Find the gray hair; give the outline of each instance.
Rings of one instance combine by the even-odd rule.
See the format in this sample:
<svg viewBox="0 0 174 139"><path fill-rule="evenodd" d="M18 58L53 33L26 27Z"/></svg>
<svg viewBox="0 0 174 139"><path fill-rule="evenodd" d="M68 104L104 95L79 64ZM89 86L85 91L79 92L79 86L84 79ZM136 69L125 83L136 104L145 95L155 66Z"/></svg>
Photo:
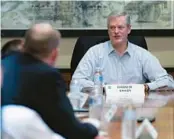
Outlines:
<svg viewBox="0 0 174 139"><path fill-rule="evenodd" d="M127 25L130 25L131 24L130 17L125 11L122 12L114 11L112 12L108 15L107 22L107 26L109 23L109 19L110 17L114 17L125 16L126 17L126 21Z"/></svg>

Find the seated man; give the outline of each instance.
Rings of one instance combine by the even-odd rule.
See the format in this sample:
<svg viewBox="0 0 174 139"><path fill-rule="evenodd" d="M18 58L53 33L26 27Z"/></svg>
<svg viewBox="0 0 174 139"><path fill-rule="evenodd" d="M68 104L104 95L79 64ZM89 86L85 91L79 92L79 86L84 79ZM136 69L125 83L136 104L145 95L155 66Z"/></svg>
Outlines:
<svg viewBox="0 0 174 139"><path fill-rule="evenodd" d="M72 80L76 79L80 83L81 87L90 87L94 85L94 74L98 66L102 71L103 76L103 80L105 84L113 84L111 83L120 84L128 84L132 83L139 84L145 84L146 91L150 89L151 90L157 89L157 88L166 86L174 88L174 82L172 78L168 75L165 69L163 69L156 57L155 57L148 51L134 44L129 42L127 38L129 33L131 32L130 17L125 12L121 13L112 12L108 17L107 21L108 31L109 36L110 40L100 44L96 45L89 49L80 62L72 77ZM151 81L146 84L147 80Z"/></svg>
<svg viewBox="0 0 174 139"><path fill-rule="evenodd" d="M68 139L101 139L104 137L98 135L97 127L89 123L81 123L75 116L70 102L66 94L66 90L65 83L61 75L55 67L54 69L54 64L58 55L58 48L60 40L60 33L53 29L51 25L44 23L35 25L26 32L24 45L23 46L23 52L16 52L10 55L5 57L1 62L3 70L3 75L1 91L2 93L2 107L9 105L17 105L24 106L32 110L36 111L51 130Z"/></svg>

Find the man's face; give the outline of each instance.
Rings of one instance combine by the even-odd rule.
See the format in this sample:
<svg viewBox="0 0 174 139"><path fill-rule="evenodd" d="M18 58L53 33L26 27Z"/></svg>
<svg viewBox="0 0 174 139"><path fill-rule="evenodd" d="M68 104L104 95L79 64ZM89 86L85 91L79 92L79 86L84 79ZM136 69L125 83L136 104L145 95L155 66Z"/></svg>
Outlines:
<svg viewBox="0 0 174 139"><path fill-rule="evenodd" d="M115 47L119 45L121 45L127 42L127 38L129 33L130 33L131 29L131 26L126 23L126 16L122 16L116 17L113 16L109 18L108 23L108 33L111 41L114 46Z"/></svg>

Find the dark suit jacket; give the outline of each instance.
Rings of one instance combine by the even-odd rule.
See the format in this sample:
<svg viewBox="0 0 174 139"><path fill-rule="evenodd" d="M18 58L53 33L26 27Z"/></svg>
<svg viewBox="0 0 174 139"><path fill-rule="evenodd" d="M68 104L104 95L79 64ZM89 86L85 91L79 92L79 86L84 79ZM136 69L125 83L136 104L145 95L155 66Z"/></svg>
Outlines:
<svg viewBox="0 0 174 139"><path fill-rule="evenodd" d="M78 66L78 64L84 55L88 50L91 47L95 45L109 40L109 37L105 36L82 36L80 37L79 37L75 45L72 56L71 63L71 75L73 75L74 71L75 71L77 66ZM148 49L147 46L145 39L143 36L133 36L130 35L129 34L128 39L130 42L135 44L145 49Z"/></svg>
<svg viewBox="0 0 174 139"><path fill-rule="evenodd" d="M98 133L97 129L93 126L91 124L87 124L81 123L75 118L72 107L69 100L66 95L65 90L65 84L60 74L57 69L53 68L29 55L30 54L16 52L15 54L6 57L2 60L3 74L3 84L1 89L2 93L2 106L10 104L24 105L38 112L43 119L46 123L53 131L58 133L68 139L93 139Z"/></svg>

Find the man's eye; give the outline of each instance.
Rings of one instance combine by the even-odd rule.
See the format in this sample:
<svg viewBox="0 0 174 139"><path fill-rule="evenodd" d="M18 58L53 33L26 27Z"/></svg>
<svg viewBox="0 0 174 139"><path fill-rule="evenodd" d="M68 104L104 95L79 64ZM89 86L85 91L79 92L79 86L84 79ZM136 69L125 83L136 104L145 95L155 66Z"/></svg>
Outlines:
<svg viewBox="0 0 174 139"><path fill-rule="evenodd" d="M120 29L121 29L125 28L122 26L117 27Z"/></svg>

